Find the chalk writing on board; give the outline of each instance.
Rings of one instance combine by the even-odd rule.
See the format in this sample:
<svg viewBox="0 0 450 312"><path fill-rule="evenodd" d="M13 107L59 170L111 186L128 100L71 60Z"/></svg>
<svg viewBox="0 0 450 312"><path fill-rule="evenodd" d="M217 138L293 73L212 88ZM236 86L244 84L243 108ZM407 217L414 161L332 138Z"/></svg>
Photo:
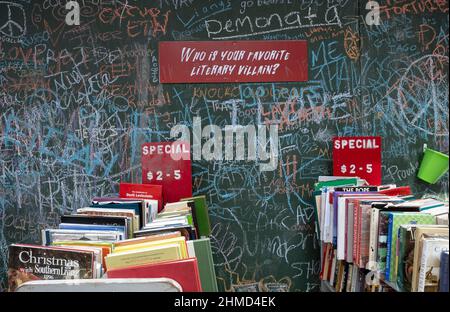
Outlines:
<svg viewBox="0 0 450 312"><path fill-rule="evenodd" d="M116 195L120 181L141 182L140 151L143 142L170 141L172 126L184 125L192 132L195 116L205 125L230 125L279 126L278 158L272 171L261 172L257 162L242 160L198 160L192 162L192 181L194 194L207 194L212 228L211 242L219 287L227 291L319 291L320 250L314 231L313 184L318 176L332 173L332 138L336 136L381 136L383 140L383 182L411 186L415 194L448 198L448 174L435 185L424 185L415 179L422 154L422 143L448 154L448 70L448 1L380 1L380 25L367 25L365 4L370 1L321 1L311 0L249 1L207 0L114 1L80 0L80 26L65 24L67 1L3 0L0 4L0 178L0 276L5 279L7 267L7 244L20 242L39 243L41 228L56 227L60 215L88 205L92 197ZM159 42L190 41L219 43L224 40L255 41L280 40L307 40L308 79L282 82L269 81L185 84L160 84Z"/></svg>

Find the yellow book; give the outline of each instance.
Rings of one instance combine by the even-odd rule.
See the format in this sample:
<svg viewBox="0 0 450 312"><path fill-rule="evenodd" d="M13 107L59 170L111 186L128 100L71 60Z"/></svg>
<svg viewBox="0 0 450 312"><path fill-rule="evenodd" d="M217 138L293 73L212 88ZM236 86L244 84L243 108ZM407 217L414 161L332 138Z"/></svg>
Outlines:
<svg viewBox="0 0 450 312"><path fill-rule="evenodd" d="M167 203L162 211L162 213L173 212L179 210L183 210L190 209L188 205L188 201L181 201L179 202L171 203Z"/></svg>
<svg viewBox="0 0 450 312"><path fill-rule="evenodd" d="M114 250L119 247L132 245L146 243L148 242L160 240L173 238L177 237L181 237L181 232L179 231L174 231L176 232L172 232L157 234L153 235L129 239L124 240L115 242L113 244L113 250Z"/></svg>
<svg viewBox="0 0 450 312"><path fill-rule="evenodd" d="M119 253L128 251L132 250L136 250L153 247L157 246L161 246L169 244L175 244L179 245L181 253L183 259L188 258L188 254L186 244L186 240L184 236L180 236L180 237L171 238L167 239L163 239L141 243L116 247L113 251L113 253Z"/></svg>
<svg viewBox="0 0 450 312"><path fill-rule="evenodd" d="M107 270L123 268L128 267L161 262L168 261L174 261L183 259L180 248L179 244L166 244L168 245L156 246L152 247L143 249L133 250L128 251L119 253L112 253L105 258Z"/></svg>

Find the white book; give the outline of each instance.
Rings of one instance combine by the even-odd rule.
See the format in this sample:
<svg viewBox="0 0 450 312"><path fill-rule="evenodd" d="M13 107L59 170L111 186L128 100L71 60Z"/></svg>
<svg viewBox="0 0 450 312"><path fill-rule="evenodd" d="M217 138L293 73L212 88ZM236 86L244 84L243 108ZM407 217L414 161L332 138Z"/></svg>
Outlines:
<svg viewBox="0 0 450 312"><path fill-rule="evenodd" d="M188 203L190 202L188 201L182 201L178 202L172 203L167 203L162 211L163 212L167 212L179 210L187 208L189 208Z"/></svg>
<svg viewBox="0 0 450 312"><path fill-rule="evenodd" d="M346 292L350 292L352 286L353 276L354 270L353 269L354 265L350 264L349 265L348 270L348 274L346 288Z"/></svg>
<svg viewBox="0 0 450 312"><path fill-rule="evenodd" d="M350 290L350 292L356 292L358 288L357 289L359 277L359 270L358 266L354 265L353 265L352 282Z"/></svg>
<svg viewBox="0 0 450 312"><path fill-rule="evenodd" d="M320 235L320 239L321 241L325 241L325 237L327 229L325 227L325 223L326 213L325 204L327 196L326 188L324 188L321 194L321 219L320 217L321 222L320 226L321 230Z"/></svg>
<svg viewBox="0 0 450 312"><path fill-rule="evenodd" d="M143 223L144 225L150 223L155 219L156 219L158 211L158 200L146 199L144 201L143 199L144 213L144 218Z"/></svg>
<svg viewBox="0 0 450 312"><path fill-rule="evenodd" d="M442 207L438 207L427 209L421 210L421 212L427 213L432 215L435 216L444 215L449 213L449 211L448 206L440 206Z"/></svg>
<svg viewBox="0 0 450 312"><path fill-rule="evenodd" d="M192 240L188 240L187 242L186 240L187 250L189 258L196 258L195 248L194 245L194 241Z"/></svg>
<svg viewBox="0 0 450 312"><path fill-rule="evenodd" d="M377 269L377 265L376 261L377 261L378 238L378 229L379 215L380 209L374 208L372 208L370 222L370 228L369 251L369 256L368 269L372 271L378 270Z"/></svg>
<svg viewBox="0 0 450 312"><path fill-rule="evenodd" d="M327 243L333 243L332 238L333 240L333 210L329 200L329 195L332 190L335 190L330 188L331 189L327 189L326 193L324 206L325 212L325 222L324 226L325 234L324 241Z"/></svg>
<svg viewBox="0 0 450 312"><path fill-rule="evenodd" d="M354 209L354 205L351 201L347 206L347 211L346 215L347 219L347 223L346 242L346 259L345 257L346 262L352 263L353 261L353 230L354 232L353 222L354 218L353 217Z"/></svg>
<svg viewBox="0 0 450 312"><path fill-rule="evenodd" d="M337 254L338 260L345 260L345 247L346 241L345 243L346 225L347 221L346 216L346 201L347 197L340 197L338 198L337 209Z"/></svg>
<svg viewBox="0 0 450 312"><path fill-rule="evenodd" d="M436 237L434 238L425 238L423 242L418 283L418 292L433 291L437 291L439 283L440 263L440 257L442 252L449 250L449 242L448 238L440 237Z"/></svg>
<svg viewBox="0 0 450 312"><path fill-rule="evenodd" d="M447 225L448 227L449 223L448 214L444 214L442 215L436 216L436 224L441 225Z"/></svg>

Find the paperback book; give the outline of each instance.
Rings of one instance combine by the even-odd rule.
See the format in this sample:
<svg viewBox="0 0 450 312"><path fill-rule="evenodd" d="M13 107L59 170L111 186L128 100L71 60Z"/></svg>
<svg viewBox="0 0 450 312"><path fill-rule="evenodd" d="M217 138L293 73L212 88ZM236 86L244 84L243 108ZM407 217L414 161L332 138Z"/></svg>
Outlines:
<svg viewBox="0 0 450 312"><path fill-rule="evenodd" d="M49 247L19 244L14 244L9 246L8 283L8 290L13 291L23 283L28 281L37 280L72 279L90 279L94 278L94 251L76 250L65 248Z"/></svg>

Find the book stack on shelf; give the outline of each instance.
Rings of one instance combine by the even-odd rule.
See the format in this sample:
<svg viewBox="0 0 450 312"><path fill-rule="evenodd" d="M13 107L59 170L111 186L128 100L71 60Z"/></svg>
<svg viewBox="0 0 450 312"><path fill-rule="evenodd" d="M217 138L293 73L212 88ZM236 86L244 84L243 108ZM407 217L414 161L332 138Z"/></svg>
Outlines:
<svg viewBox="0 0 450 312"><path fill-rule="evenodd" d="M449 246L448 211L448 202L430 198L415 199L409 187L396 187L395 185L375 186L364 185L364 181L354 178L330 177L320 177L319 182L315 184L314 199L316 215L316 233L321 242L321 277L323 291L350 292L390 292L395 291L410 292L427 292L448 291L448 252Z"/></svg>
<svg viewBox="0 0 450 312"><path fill-rule="evenodd" d="M170 203L162 203L162 185L120 183L119 197L107 198L94 198L90 206L77 209L74 214L61 216L61 221L57 229L43 229L41 245L15 244L9 246L9 268L8 273L9 291L15 291L22 283L33 280L99 279L128 278L169 278L179 283L183 291L217 291L217 285L210 241L210 227L206 197L200 196L182 199L178 202Z"/></svg>

